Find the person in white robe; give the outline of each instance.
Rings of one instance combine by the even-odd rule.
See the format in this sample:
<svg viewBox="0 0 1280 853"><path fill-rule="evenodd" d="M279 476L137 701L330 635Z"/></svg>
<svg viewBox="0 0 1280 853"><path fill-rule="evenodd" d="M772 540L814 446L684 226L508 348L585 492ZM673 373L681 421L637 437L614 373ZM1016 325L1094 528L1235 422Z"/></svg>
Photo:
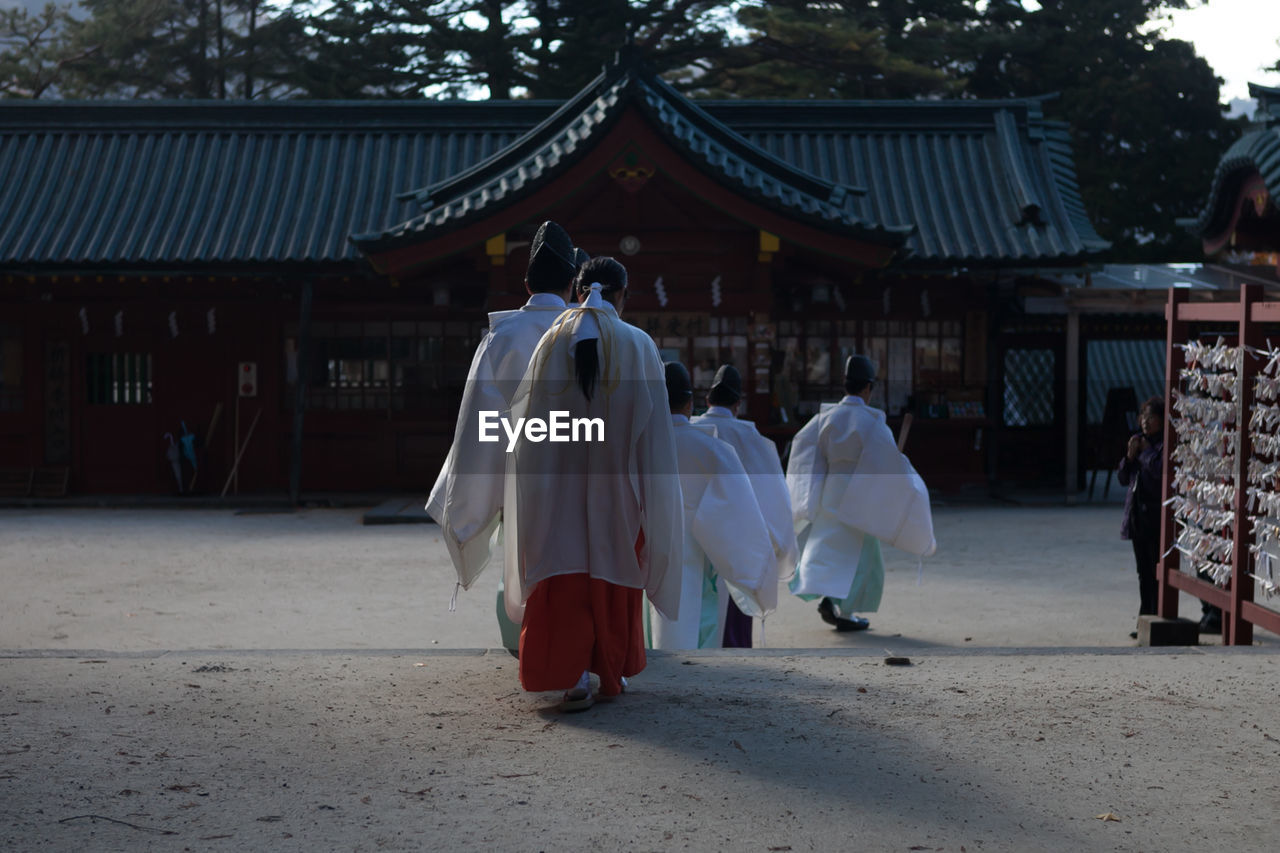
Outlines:
<svg viewBox="0 0 1280 853"><path fill-rule="evenodd" d="M586 262L578 274L580 307L567 310L539 342L513 401L511 415L517 434L506 474L506 581L508 613L515 619L524 603L519 659L520 681L527 691L565 690L563 710L580 710L592 704L590 673L598 675L600 696L618 695L626 679L644 668L643 595L665 616L678 619L683 528L682 501L662 363L651 337L619 319L626 297L626 269L613 258L599 257ZM555 422L575 424L556 439Z"/></svg>
<svg viewBox="0 0 1280 853"><path fill-rule="evenodd" d="M846 361L845 382L846 396L837 404L823 407L794 437L786 471L800 550L799 564L790 591L805 600L820 599L820 616L839 631L864 630L870 621L855 614L878 610L885 576L880 541L922 558L936 551L928 490L904 454L900 453L881 411L868 405L875 378L875 364L863 356L853 355Z"/></svg>
<svg viewBox="0 0 1280 853"><path fill-rule="evenodd" d="M503 480L506 464L505 439L495 442L479 441L480 419L484 412L506 414L538 341L566 308L577 269L586 259L585 253L574 247L568 234L555 222L547 221L540 226L532 241L525 282L530 298L521 309L489 313L489 325L473 356L457 420L453 443L426 504L426 511L438 523L462 589L469 589L488 563L500 530L503 506ZM503 646L514 653L518 647L519 623L508 618L503 585L499 580L497 615Z"/></svg>
<svg viewBox="0 0 1280 853"><path fill-rule="evenodd" d="M775 609L777 604L777 586L780 581L789 581L794 573L798 555L790 497L776 444L758 432L754 422L738 418L738 408L743 395L741 375L733 364L724 364L716 371L708 396L709 407L705 413L690 420L694 425L714 426L717 437L734 448L746 472L761 512L774 554L774 569L759 590L759 601L766 612ZM724 648L751 648L753 619L744 614L731 599L727 604L722 641Z"/></svg>
<svg viewBox="0 0 1280 853"><path fill-rule="evenodd" d="M762 618L777 605L776 557L747 473L732 446L716 437L715 427L691 423L693 388L688 370L677 361L665 364L666 387L673 425L684 512L684 545L679 617L672 619L653 613L650 619L652 647L671 650L721 647L726 614L730 600L745 615Z"/></svg>

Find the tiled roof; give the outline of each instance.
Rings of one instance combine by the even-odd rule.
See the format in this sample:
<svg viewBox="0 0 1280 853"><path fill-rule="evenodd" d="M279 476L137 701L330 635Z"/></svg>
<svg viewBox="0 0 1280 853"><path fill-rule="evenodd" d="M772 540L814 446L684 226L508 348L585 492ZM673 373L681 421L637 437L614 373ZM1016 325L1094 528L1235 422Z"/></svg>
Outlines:
<svg viewBox="0 0 1280 853"><path fill-rule="evenodd" d="M1108 391L1113 388L1129 387L1134 389L1136 400L1140 402L1162 394L1165 375L1165 341L1157 339L1139 339L1113 340L1102 339L1087 341L1086 422L1092 424L1099 424L1103 422Z"/></svg>
<svg viewBox="0 0 1280 853"><path fill-rule="evenodd" d="M864 192L860 188L807 173L757 147L636 64L609 70L513 145L465 173L411 194L425 208L423 213L385 232L357 236L355 240L365 251L382 251L444 234L510 204L545 185L594 147L629 103L637 104L666 136L705 172L728 187L784 214L827 230L899 246L914 227L887 218L865 219L857 213L856 196Z"/></svg>
<svg viewBox="0 0 1280 853"><path fill-rule="evenodd" d="M1243 184L1255 172L1260 175L1272 200L1280 199L1280 126L1245 134L1226 151L1216 169L1205 206L1197 217L1178 221L1196 236L1208 238L1221 234L1227 229L1234 212L1233 208Z"/></svg>
<svg viewBox="0 0 1280 853"><path fill-rule="evenodd" d="M377 235L374 244L456 227L553 179L627 102L635 104L701 171L761 204L824 229L893 244L906 239L907 263L928 266L1067 264L1106 248L1090 224L1079 195L1064 127L1043 119L1038 101L900 102L691 102L644 73L604 77L569 102L0 102L0 260L2 267L137 269L281 265L328 269L364 265L351 234Z"/></svg>
<svg viewBox="0 0 1280 853"><path fill-rule="evenodd" d="M510 104L499 110L430 102L242 103L176 102L86 103L0 101L0 261L5 266L89 265L110 268L284 264L364 263L348 235L409 217L418 208L396 196L405 188L442 180L506 147L549 110L546 104Z"/></svg>
<svg viewBox="0 0 1280 853"><path fill-rule="evenodd" d="M868 191L854 203L865 220L911 222L917 229L909 239L907 264L947 266L1052 264L1075 260L1101 251L1110 245L1097 235L1085 211L1076 180L1066 126L1043 118L1039 100L1004 101L820 102L719 102L706 109L762 148L817 176L864 185Z"/></svg>

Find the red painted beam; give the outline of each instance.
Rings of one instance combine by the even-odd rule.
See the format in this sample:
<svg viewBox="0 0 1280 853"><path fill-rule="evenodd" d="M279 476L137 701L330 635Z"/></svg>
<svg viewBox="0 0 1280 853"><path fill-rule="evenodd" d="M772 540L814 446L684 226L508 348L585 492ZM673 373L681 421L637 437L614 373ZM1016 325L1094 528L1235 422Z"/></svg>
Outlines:
<svg viewBox="0 0 1280 853"><path fill-rule="evenodd" d="M1252 322L1257 323L1280 323L1280 301L1274 302L1264 302L1260 301L1252 304L1250 317Z"/></svg>
<svg viewBox="0 0 1280 853"><path fill-rule="evenodd" d="M1254 625L1280 635L1280 613L1251 601L1242 604L1241 610L1243 618Z"/></svg>
<svg viewBox="0 0 1280 853"><path fill-rule="evenodd" d="M1204 303L1184 303L1179 305L1177 318L1186 322L1220 322L1237 323L1239 319L1239 302L1206 302Z"/></svg>
<svg viewBox="0 0 1280 853"><path fill-rule="evenodd" d="M1170 572L1167 579L1170 586L1183 590L1213 605L1223 609L1224 613L1230 609L1231 603L1231 596L1230 592L1195 576L1179 571Z"/></svg>

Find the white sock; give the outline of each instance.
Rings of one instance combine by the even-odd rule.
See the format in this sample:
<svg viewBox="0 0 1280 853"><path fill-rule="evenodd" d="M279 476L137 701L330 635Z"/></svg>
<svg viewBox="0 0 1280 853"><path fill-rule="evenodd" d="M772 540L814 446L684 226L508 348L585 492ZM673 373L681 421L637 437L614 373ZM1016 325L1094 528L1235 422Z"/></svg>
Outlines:
<svg viewBox="0 0 1280 853"><path fill-rule="evenodd" d="M571 691L580 691L589 692L590 688L590 676L589 671L584 670L577 683Z"/></svg>

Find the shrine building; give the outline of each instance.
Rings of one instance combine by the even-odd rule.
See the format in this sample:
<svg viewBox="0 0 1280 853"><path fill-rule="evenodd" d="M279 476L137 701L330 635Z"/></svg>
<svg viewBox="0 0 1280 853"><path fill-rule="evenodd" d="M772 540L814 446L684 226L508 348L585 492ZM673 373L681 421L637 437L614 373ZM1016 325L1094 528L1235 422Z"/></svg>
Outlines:
<svg viewBox="0 0 1280 853"><path fill-rule="evenodd" d="M651 334L665 358L684 361L702 395L719 363L735 362L747 382L745 413L781 446L823 402L840 399L844 357L864 352L881 365L875 400L896 430L907 412L914 416L906 450L928 484L939 491L1061 485L1083 466L1084 353L1091 340L1163 339L1161 317L1125 308L1072 311L1069 296L1090 280L1107 245L1092 228L1076 183L1066 126L1044 118L1041 101L691 101L639 65L618 65L566 102L17 102L0 102L0 438L0 471L61 482L70 494L130 493L219 492L230 481L240 493L428 491L449 447L467 367L489 312L522 305L529 240L540 221L556 219L589 254L616 256L630 271L626 319ZM199 465L179 476L170 457L184 436ZM1224 201L1239 232L1253 220Z"/></svg>

